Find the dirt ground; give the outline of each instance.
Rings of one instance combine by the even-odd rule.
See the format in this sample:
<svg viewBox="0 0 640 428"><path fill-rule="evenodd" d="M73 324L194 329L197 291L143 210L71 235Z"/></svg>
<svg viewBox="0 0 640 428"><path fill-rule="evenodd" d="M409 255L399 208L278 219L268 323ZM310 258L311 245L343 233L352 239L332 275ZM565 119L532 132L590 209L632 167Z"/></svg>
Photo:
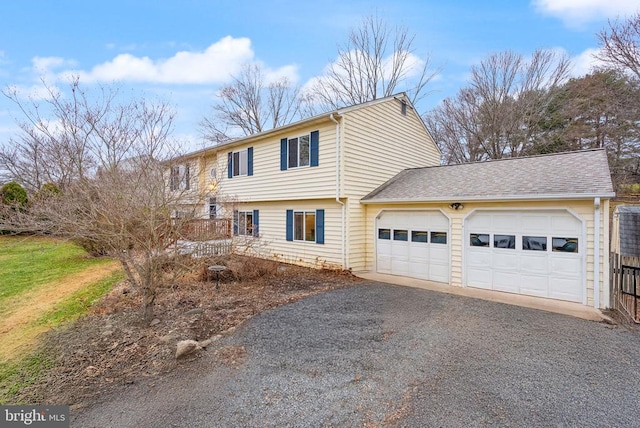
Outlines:
<svg viewBox="0 0 640 428"><path fill-rule="evenodd" d="M56 361L55 366L46 372L41 382L22 390L18 398L20 402L37 402L51 404L68 404L75 408L84 407L119 385L133 383L142 378L161 376L169 372L179 364L188 364L204 351L199 351L185 360L175 361L176 342L189 339L200 341L222 334L229 334L245 320L266 310L301 299L306 296L358 283L358 279L348 273L312 269L235 255L233 259L202 261L202 267L189 277L185 277L158 291L154 313L155 318L151 325L143 325L140 299L136 291L130 288L126 281L121 283L98 304L88 316L45 335L41 345ZM229 268L220 276L220 287L216 290L216 282L205 269L206 264L224 264ZM233 364L242 358L242 350L221 348L218 358Z"/></svg>

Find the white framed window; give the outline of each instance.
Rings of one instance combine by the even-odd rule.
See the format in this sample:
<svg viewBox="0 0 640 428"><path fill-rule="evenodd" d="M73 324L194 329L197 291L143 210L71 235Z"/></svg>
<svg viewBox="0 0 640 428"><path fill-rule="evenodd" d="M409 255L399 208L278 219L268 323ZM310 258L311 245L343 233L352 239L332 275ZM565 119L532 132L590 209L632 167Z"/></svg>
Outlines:
<svg viewBox="0 0 640 428"><path fill-rule="evenodd" d="M305 167L310 165L310 134L306 134L304 135L288 139L288 168Z"/></svg>
<svg viewBox="0 0 640 428"><path fill-rule="evenodd" d="M316 242L316 211L294 211L293 222L294 235L293 240L296 241L305 241Z"/></svg>
<svg viewBox="0 0 640 428"><path fill-rule="evenodd" d="M181 190L191 190L191 176L190 165L188 164L172 166L170 170L170 190L174 191Z"/></svg>
<svg viewBox="0 0 640 428"><path fill-rule="evenodd" d="M253 211L238 211L237 222L237 235L242 236L254 236L253 230L254 224Z"/></svg>
<svg viewBox="0 0 640 428"><path fill-rule="evenodd" d="M248 175L248 150L245 149L237 152L233 152L233 170L232 174L234 177L239 176L244 176Z"/></svg>

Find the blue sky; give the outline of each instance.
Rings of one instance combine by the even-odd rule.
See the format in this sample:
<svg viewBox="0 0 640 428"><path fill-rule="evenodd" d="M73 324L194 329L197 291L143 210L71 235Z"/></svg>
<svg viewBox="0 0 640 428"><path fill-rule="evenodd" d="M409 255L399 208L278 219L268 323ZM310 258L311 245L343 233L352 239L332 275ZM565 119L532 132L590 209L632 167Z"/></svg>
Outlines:
<svg viewBox="0 0 640 428"><path fill-rule="evenodd" d="M590 56L597 47L596 33L607 25L607 20L629 15L640 9L639 0L468 0L434 1L430 0L306 1L123 0L98 1L74 0L24 0L4 3L2 7L3 22L0 28L0 87L14 86L36 98L41 77L54 85L64 86L61 79L70 73L77 74L87 86L117 82L122 87L143 91L148 96L161 96L177 109L176 135L194 149L201 148L202 139L197 130L198 124L214 102L217 89L247 62L258 62L273 76L287 76L301 86L323 73L324 68L336 59L336 45L345 41L350 30L365 16L377 13L390 23L404 25L415 35L414 54L421 59L429 57L434 67L442 70L429 87L431 93L417 108L424 112L465 85L470 67L495 52L510 50L529 56L536 48L562 49L574 60L573 75L579 76L587 72L592 61ZM14 105L0 96L0 144L5 144L16 133Z"/></svg>

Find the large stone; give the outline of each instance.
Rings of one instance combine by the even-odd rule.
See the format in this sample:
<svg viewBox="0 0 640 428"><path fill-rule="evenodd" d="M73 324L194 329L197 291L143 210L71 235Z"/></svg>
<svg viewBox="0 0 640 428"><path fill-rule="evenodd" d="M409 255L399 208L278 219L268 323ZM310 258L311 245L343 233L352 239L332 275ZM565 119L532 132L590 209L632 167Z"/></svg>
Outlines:
<svg viewBox="0 0 640 428"><path fill-rule="evenodd" d="M193 353L201 348L200 344L194 340L182 340L177 343L176 355L175 358L178 359Z"/></svg>

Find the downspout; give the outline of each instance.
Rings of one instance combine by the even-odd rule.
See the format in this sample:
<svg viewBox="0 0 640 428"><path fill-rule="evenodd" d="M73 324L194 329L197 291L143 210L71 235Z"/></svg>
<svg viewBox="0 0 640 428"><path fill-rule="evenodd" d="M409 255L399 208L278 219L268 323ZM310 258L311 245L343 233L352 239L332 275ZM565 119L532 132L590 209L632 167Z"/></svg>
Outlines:
<svg viewBox="0 0 640 428"><path fill-rule="evenodd" d="M332 112L329 117L336 125L335 130L335 139L336 143L335 154L335 201L341 205L341 251L342 265L343 269L349 269L346 265L345 237L346 229L345 204L340 199L340 143L339 130L340 122L334 118L334 114Z"/></svg>
<svg viewBox="0 0 640 428"><path fill-rule="evenodd" d="M600 307L600 234L601 202L599 197L594 198L594 271L594 307L599 310Z"/></svg>

